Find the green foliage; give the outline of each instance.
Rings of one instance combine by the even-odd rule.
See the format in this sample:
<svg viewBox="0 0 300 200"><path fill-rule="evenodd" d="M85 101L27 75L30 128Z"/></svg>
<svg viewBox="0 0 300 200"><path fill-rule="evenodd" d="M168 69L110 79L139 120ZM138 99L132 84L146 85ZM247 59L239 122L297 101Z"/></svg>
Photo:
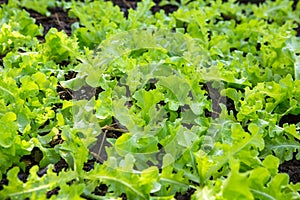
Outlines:
<svg viewBox="0 0 300 200"><path fill-rule="evenodd" d="M0 55L4 55L10 51L14 51L19 49L23 49L26 47L31 47L36 45L37 41L34 37L42 34L42 28L35 24L35 20L30 17L29 13L25 11L20 9L16 9L16 1L10 1L10 3L6 5L2 5L0 8L0 16L1 20L0 25Z"/></svg>
<svg viewBox="0 0 300 200"><path fill-rule="evenodd" d="M61 31L57 31L57 29L53 28L51 28L45 37L46 43L45 41L44 48L44 54L49 56L49 59L53 60L58 63L60 63L63 61L69 60L73 60L75 58L80 55L78 51L78 46L76 40L72 38L68 38L66 34L65 33Z"/></svg>
<svg viewBox="0 0 300 200"><path fill-rule="evenodd" d="M45 1L35 0L21 0L20 2L21 6L24 6L25 8L34 10L44 15L49 16L50 16L51 13L49 12L47 8L55 6L56 0Z"/></svg>
<svg viewBox="0 0 300 200"><path fill-rule="evenodd" d="M261 164L262 165L246 172L240 172L240 164L238 160L230 160L230 166L231 170L226 180L220 179L216 181L212 181L203 188L197 188L196 192L192 197L192 199L203 199L207 198L216 199L222 198L223 199L280 199L284 198L295 199L299 198L299 194L295 193L300 184L294 185L288 185L289 178L287 174L279 174L277 170L279 163L278 158L269 155Z"/></svg>
<svg viewBox="0 0 300 200"><path fill-rule="evenodd" d="M113 6L112 2L100 0L101 1L95 1L88 3L76 2L72 3L70 12L70 16L74 17L78 17L80 21L79 24L74 24L74 29L75 27L74 33L79 41L79 45L82 47L86 46L92 49L99 45L106 37L106 35L112 34L117 32L121 25L125 23L125 20L120 9L120 8Z"/></svg>
<svg viewBox="0 0 300 200"><path fill-rule="evenodd" d="M292 159L300 159L300 123L287 123L286 116L300 116L300 86L299 41L295 29L299 25L300 4L295 5L297 9L292 9L292 1L286 0L267 1L259 5L239 3L233 0L227 1L162 1L161 5L178 5L178 11L167 14L162 10L154 14L150 11L155 2L148 0L139 1L136 9L129 9L127 18L119 8L108 1L36 1L22 0L0 5L0 55L2 61L0 69L0 179L7 179L8 184L0 184L0 199L116 199L126 195L127 199L173 199L176 194L196 190L190 199L299 199L300 184L292 184L287 174L278 172L279 164ZM67 7L69 16L80 20L72 25L71 36L52 27L45 35L45 41L39 41L36 37L42 35L43 25L38 26L35 21L23 7L35 10L45 15L50 15L48 9L55 6ZM58 161L67 163L66 168L58 172L55 165ZM31 158L36 151L40 151L33 164L26 159ZM21 171L30 175L22 181L18 178ZM89 166L92 159L100 162ZM69 95L72 99L62 97L61 93ZM66 76L74 71L73 77ZM102 186L107 188L100 192Z"/></svg>
<svg viewBox="0 0 300 200"><path fill-rule="evenodd" d="M28 198L41 199L46 199L46 192L50 191L54 189L59 186L65 187L63 185L76 178L76 173L71 171L65 172L61 172L58 176L56 173L52 172L53 166L49 166L47 172L47 176L39 177L37 173L39 168L35 166L30 169L30 174L25 184L20 179L19 181L18 177L19 168L15 167L10 170L7 174L7 177L9 181L9 185L4 188L4 189L0 191L0 197L4 199L8 198L15 199L24 199ZM73 194L71 193L69 197Z"/></svg>

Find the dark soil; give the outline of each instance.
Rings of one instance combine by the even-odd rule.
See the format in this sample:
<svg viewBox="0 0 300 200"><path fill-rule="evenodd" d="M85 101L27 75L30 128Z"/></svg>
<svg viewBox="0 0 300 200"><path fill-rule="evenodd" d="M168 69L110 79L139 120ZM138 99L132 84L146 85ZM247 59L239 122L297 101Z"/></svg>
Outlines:
<svg viewBox="0 0 300 200"><path fill-rule="evenodd" d="M267 1L265 0L250 0L252 1L246 0L237 0L237 2L244 4L249 4L247 3L254 4L258 5L263 3Z"/></svg>
<svg viewBox="0 0 300 200"><path fill-rule="evenodd" d="M46 195L48 199L53 195L57 195L60 189L60 187L58 187L54 188L54 189L47 192Z"/></svg>
<svg viewBox="0 0 300 200"><path fill-rule="evenodd" d="M289 161L287 161L283 163L279 166L279 172L286 173L289 175L290 179L291 182L295 183L299 183L300 181L300 160L297 160L296 158L296 154L295 152L293 159ZM282 128L284 124L296 124L300 122L300 114L298 115L287 114L280 119L279 124Z"/></svg>
<svg viewBox="0 0 300 200"><path fill-rule="evenodd" d="M296 124L300 122L300 114L298 115L297 115L288 114L284 116L280 119L279 123L279 127L280 125L282 128L285 123L290 124Z"/></svg>
<svg viewBox="0 0 300 200"><path fill-rule="evenodd" d="M222 110L220 104L224 104L227 108L228 112L229 115L232 110L233 113L235 117L237 113L237 112L235 108L233 100L230 99L230 98L223 96L221 96L220 91L220 89L213 87L213 82L207 82L201 87L208 92L208 99L212 101L212 112L205 110L205 116L208 117L212 117L213 119L218 118Z"/></svg>
<svg viewBox="0 0 300 200"><path fill-rule="evenodd" d="M141 1L139 0L110 0L114 3L112 4L119 6L121 10L126 18L128 17L128 10L130 9L134 9L137 7L137 3ZM173 12L177 10L178 8L179 7L174 5L168 4L170 5L159 6L159 3L162 1L160 0L154 0L155 5L151 8L152 13L155 13L161 11L159 10L164 10L165 13L168 14Z"/></svg>
<svg viewBox="0 0 300 200"><path fill-rule="evenodd" d="M294 183L299 183L300 179L300 160L293 159L293 160L285 162L279 166L279 171L288 174L290 178L290 181Z"/></svg>
<svg viewBox="0 0 300 200"><path fill-rule="evenodd" d="M100 184L100 185L96 187L93 193L93 194L101 196L105 196L105 195L108 191L108 187L104 184Z"/></svg>
<svg viewBox="0 0 300 200"><path fill-rule="evenodd" d="M0 190L2 190L4 185L8 185L8 180L5 174L4 174L1 180L0 181Z"/></svg>
<svg viewBox="0 0 300 200"><path fill-rule="evenodd" d="M299 37L300 37L300 24L297 25L299 26L293 29L296 31L296 36Z"/></svg>
<svg viewBox="0 0 300 200"><path fill-rule="evenodd" d="M0 4L7 4L8 2L8 0L0 0Z"/></svg>
<svg viewBox="0 0 300 200"><path fill-rule="evenodd" d="M68 165L64 159L59 160L55 165L54 163L53 172L56 172L57 174L63 170L64 170L68 169Z"/></svg>
<svg viewBox="0 0 300 200"><path fill-rule="evenodd" d="M175 199L180 200L189 200L192 195L193 195L196 190L191 188L189 188L187 192L183 194L182 194L178 192L175 194Z"/></svg>
<svg viewBox="0 0 300 200"><path fill-rule="evenodd" d="M137 3L141 1L140 0L136 1L137 0L112 0L113 4L119 6L121 11L123 12L125 17L127 18L128 16L128 10L131 9L135 9L137 7Z"/></svg>
<svg viewBox="0 0 300 200"><path fill-rule="evenodd" d="M169 5L159 6L159 3L162 1L160 0L154 0L155 4L156 5L151 8L152 13L154 13L158 12L162 10L164 10L165 13L168 14L175 12L178 8L178 6L172 5L171 4Z"/></svg>
<svg viewBox="0 0 300 200"><path fill-rule="evenodd" d="M36 24L41 24L44 28L44 37L50 29L51 28L55 27L56 28L60 31L63 30L67 35L71 35L71 26L74 22L78 21L78 19L70 18L68 15L68 11L64 11L62 8L58 7L54 8L49 9L50 13L51 11L51 16L48 17L41 14L33 10L27 10L32 18L36 19Z"/></svg>
<svg viewBox="0 0 300 200"><path fill-rule="evenodd" d="M3 60L1 60L5 57L2 55L0 55L0 66L3 66Z"/></svg>

